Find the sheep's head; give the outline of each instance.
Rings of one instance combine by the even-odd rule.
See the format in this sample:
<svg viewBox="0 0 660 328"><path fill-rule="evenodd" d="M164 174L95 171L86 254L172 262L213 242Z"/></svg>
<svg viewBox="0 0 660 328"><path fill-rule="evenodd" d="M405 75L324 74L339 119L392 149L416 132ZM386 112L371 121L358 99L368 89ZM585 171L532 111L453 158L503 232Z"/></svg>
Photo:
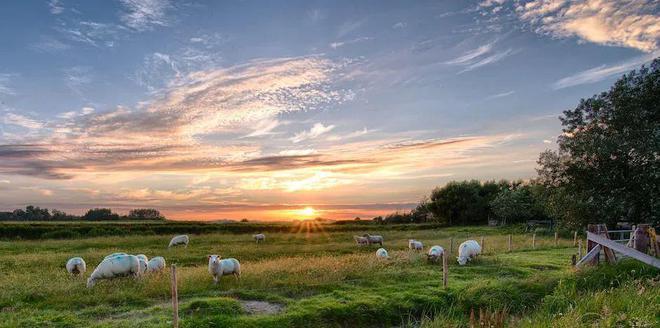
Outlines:
<svg viewBox="0 0 660 328"><path fill-rule="evenodd" d="M90 277L90 278L87 279L87 288L90 288L94 286L95 284L95 279L94 279Z"/></svg>
<svg viewBox="0 0 660 328"><path fill-rule="evenodd" d="M457 257L457 262L458 260L459 265L465 265L467 263L468 259L467 257Z"/></svg>
<svg viewBox="0 0 660 328"><path fill-rule="evenodd" d="M220 262L221 258L219 255L208 255L209 264L216 264Z"/></svg>

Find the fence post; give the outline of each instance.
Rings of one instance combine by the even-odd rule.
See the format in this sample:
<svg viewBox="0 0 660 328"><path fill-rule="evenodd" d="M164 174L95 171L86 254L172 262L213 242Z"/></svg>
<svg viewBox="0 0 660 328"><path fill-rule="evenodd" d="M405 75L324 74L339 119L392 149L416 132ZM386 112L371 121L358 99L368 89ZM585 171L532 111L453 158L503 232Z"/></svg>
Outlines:
<svg viewBox="0 0 660 328"><path fill-rule="evenodd" d="M578 240L578 257L580 261L582 258L582 240L580 240L582 239Z"/></svg>
<svg viewBox="0 0 660 328"><path fill-rule="evenodd" d="M558 232L555 232L554 235L554 242L556 248L558 245Z"/></svg>
<svg viewBox="0 0 660 328"><path fill-rule="evenodd" d="M532 247L534 250L536 245L535 241L536 233L533 233L532 240Z"/></svg>
<svg viewBox="0 0 660 328"><path fill-rule="evenodd" d="M453 237L450 237L449 241L450 243L450 249L449 254L452 255L453 255Z"/></svg>
<svg viewBox="0 0 660 328"><path fill-rule="evenodd" d="M482 235L481 238L481 245L482 253L485 253L484 241L484 237Z"/></svg>
<svg viewBox="0 0 660 328"><path fill-rule="evenodd" d="M172 296L173 318L173 326L174 328L178 328L178 321L179 317L178 312L178 293L177 286L176 265L172 263L171 268L171 292Z"/></svg>
<svg viewBox="0 0 660 328"><path fill-rule="evenodd" d="M510 233L508 236L508 251L511 252L512 250L512 236Z"/></svg>
<svg viewBox="0 0 660 328"><path fill-rule="evenodd" d="M577 231L574 231L574 237L573 242L575 248L577 245Z"/></svg>
<svg viewBox="0 0 660 328"><path fill-rule="evenodd" d="M444 253L442 257L443 259L443 288L445 288L446 290L448 283L448 268L447 257Z"/></svg>

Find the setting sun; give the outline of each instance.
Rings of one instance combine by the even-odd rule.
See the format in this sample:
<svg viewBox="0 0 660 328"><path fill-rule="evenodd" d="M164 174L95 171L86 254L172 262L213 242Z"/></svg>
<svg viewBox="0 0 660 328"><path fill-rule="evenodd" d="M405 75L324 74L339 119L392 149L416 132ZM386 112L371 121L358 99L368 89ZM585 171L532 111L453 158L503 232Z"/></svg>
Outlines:
<svg viewBox="0 0 660 328"><path fill-rule="evenodd" d="M310 207L305 207L305 208L298 211L299 214L305 216L309 217L315 215L317 212L314 208Z"/></svg>

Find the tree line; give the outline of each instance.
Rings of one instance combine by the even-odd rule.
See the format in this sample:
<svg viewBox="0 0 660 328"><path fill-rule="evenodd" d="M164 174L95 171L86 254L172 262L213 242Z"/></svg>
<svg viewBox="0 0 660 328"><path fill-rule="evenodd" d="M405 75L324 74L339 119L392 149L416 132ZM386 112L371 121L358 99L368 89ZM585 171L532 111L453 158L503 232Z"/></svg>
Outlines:
<svg viewBox="0 0 660 328"><path fill-rule="evenodd" d="M485 224L491 218L506 223L523 222L530 219L551 219L561 227L578 228L590 223L605 223L612 226L619 222L660 224L660 57L648 65L624 75L607 91L586 99L582 99L574 109L564 111L560 118L563 133L557 137L558 150L544 150L537 161L537 176L527 181L455 181L434 190L410 212L396 213L372 219L382 223L421 222L434 221L449 225Z"/></svg>
<svg viewBox="0 0 660 328"><path fill-rule="evenodd" d="M10 212L0 212L0 221L78 221L82 220L91 221L122 220L164 220L166 219L158 210L150 208L140 208L130 210L127 215L120 215L107 208L98 208L90 209L83 215L78 215L68 214L62 211L56 209L50 210L46 208L41 208L37 206L29 205L22 209L16 209Z"/></svg>

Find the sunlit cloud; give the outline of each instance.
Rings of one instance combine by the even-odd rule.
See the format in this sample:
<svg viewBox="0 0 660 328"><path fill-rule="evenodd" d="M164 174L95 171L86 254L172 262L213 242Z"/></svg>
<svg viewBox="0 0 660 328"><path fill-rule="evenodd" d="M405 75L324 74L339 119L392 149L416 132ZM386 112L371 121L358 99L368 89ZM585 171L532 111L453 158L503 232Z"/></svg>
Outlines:
<svg viewBox="0 0 660 328"><path fill-rule="evenodd" d="M44 124L32 118L22 115L10 112L9 112L4 115L3 120L4 124L9 124L18 126L29 129L38 129L43 128Z"/></svg>
<svg viewBox="0 0 660 328"><path fill-rule="evenodd" d="M650 54L635 58L631 60L611 65L601 65L575 74L561 79L552 84L553 89L560 89L585 84L594 83L616 75L619 75L627 72L653 60L656 56L660 55L660 51Z"/></svg>
<svg viewBox="0 0 660 328"><path fill-rule="evenodd" d="M172 8L172 4L167 0L120 0L121 4L125 7L126 12L121 15L121 21L129 27L139 31L151 30L154 26L163 26L168 25L167 11Z"/></svg>
<svg viewBox="0 0 660 328"><path fill-rule="evenodd" d="M335 125L328 125L326 126L321 123L315 123L311 129L307 131L303 131L296 134L290 139L294 143L298 143L310 139L314 139L322 135L331 131L335 128Z"/></svg>

